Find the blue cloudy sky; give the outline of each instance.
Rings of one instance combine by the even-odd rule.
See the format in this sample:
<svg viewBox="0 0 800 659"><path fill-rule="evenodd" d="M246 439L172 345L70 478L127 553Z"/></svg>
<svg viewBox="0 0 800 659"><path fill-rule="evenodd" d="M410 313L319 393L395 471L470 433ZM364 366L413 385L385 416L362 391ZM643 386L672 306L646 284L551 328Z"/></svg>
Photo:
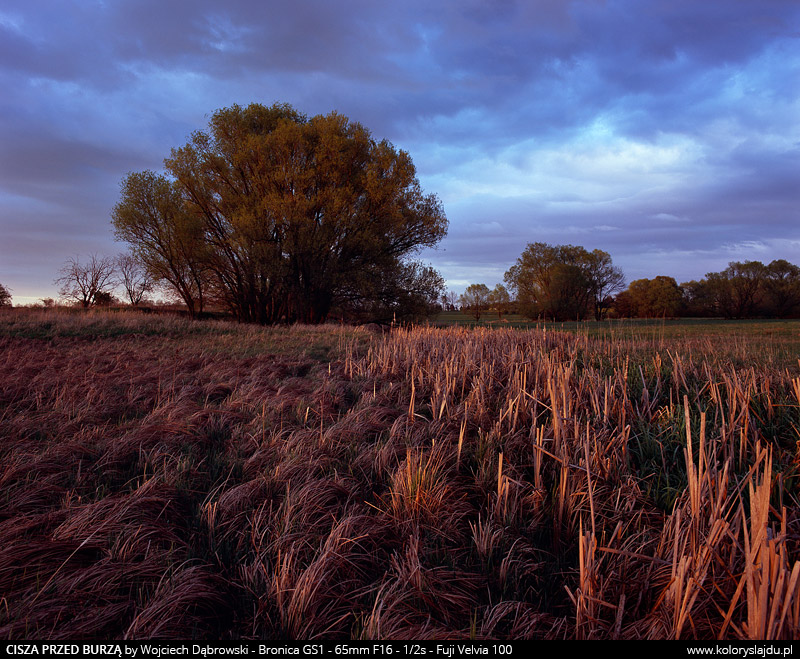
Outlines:
<svg viewBox="0 0 800 659"><path fill-rule="evenodd" d="M668 274L683 282L725 267L730 260L785 258L800 265L800 3L795 0L444 0L294 0L290 2L231 0L4 0L0 11L0 283L12 289L16 304L55 294L54 277L66 258L123 251L112 235L108 213L118 197L120 179L129 171L160 168L170 149L184 144L192 131L206 126L210 112L234 104L287 102L309 115L337 110L412 154L423 188L440 196L451 225L439 249L422 254L459 293L469 283L497 284L528 242L568 243L607 250L629 279Z"/></svg>

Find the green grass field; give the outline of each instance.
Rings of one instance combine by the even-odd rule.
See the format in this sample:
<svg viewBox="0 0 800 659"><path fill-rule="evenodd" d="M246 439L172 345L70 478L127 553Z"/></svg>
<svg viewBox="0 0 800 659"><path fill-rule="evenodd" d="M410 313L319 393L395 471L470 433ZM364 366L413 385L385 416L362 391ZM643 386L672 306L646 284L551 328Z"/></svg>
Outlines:
<svg viewBox="0 0 800 659"><path fill-rule="evenodd" d="M612 341L628 341L640 346L647 344L667 351L671 346L692 340L703 343L706 350L713 355L715 343L725 358L735 359L737 363L755 363L764 362L794 369L800 358L800 319L778 320L770 319L730 320L715 318L647 319L618 319L601 321L535 322L513 313L498 319L497 314L485 314L477 323L472 315L456 311L440 313L431 319L430 324L435 327L453 327L534 330L565 332Z"/></svg>
<svg viewBox="0 0 800 659"><path fill-rule="evenodd" d="M663 332L669 336L688 336L692 334L723 333L760 333L790 335L800 333L800 319L761 319L731 320L719 318L624 319L595 320L558 322L546 321L533 321L517 314L505 314L500 317L495 313L482 314L480 321L476 321L473 315L459 311L445 311L431 317L430 325L445 327L450 326L509 327L523 329L545 328L555 330L586 332L611 336L615 333L630 333L642 336L646 336Z"/></svg>

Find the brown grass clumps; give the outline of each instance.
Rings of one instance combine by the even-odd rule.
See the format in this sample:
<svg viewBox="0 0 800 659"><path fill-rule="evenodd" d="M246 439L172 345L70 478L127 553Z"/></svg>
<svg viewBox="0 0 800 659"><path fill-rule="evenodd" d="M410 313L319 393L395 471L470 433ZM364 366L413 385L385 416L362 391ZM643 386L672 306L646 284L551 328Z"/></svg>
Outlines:
<svg viewBox="0 0 800 659"><path fill-rule="evenodd" d="M602 337L548 331L411 329L378 336L342 327L264 329L168 320L43 315L0 325L0 433L0 638L595 639L792 639L800 634L800 512L797 496L800 383L795 360L780 362L776 343L767 362L749 357L758 338Z"/></svg>

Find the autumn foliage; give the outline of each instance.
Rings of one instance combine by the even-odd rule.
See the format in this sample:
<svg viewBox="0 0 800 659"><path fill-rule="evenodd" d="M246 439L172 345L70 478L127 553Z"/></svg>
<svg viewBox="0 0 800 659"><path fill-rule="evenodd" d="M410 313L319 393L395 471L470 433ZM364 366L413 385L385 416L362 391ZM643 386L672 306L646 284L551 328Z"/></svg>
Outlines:
<svg viewBox="0 0 800 659"><path fill-rule="evenodd" d="M391 319L393 315L415 316L428 301L438 301L445 284L437 272L413 259L419 249L436 245L446 234L447 221L439 199L422 191L411 157L385 140L376 141L366 128L335 112L308 118L287 105L221 108L212 115L207 131L196 131L185 145L171 151L162 174L150 171L131 173L122 182L120 200L111 213L117 239L127 242L153 278L168 285L183 299L191 313L200 312L210 297L222 304L239 320L264 324L279 322L324 322L333 311L368 314L374 319Z"/></svg>

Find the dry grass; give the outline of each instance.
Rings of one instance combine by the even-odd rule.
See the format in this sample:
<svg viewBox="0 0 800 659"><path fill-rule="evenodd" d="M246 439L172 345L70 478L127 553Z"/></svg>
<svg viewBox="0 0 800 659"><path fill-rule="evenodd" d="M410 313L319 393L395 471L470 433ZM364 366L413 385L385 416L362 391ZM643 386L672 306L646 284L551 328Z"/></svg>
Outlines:
<svg viewBox="0 0 800 659"><path fill-rule="evenodd" d="M56 314L0 314L0 638L283 638L792 639L800 634L800 506L798 502L800 383L797 361L783 359L774 338L769 360L758 361L758 336L708 342L705 337L600 336L547 331L416 329L375 336L353 328L258 328L150 317Z"/></svg>

